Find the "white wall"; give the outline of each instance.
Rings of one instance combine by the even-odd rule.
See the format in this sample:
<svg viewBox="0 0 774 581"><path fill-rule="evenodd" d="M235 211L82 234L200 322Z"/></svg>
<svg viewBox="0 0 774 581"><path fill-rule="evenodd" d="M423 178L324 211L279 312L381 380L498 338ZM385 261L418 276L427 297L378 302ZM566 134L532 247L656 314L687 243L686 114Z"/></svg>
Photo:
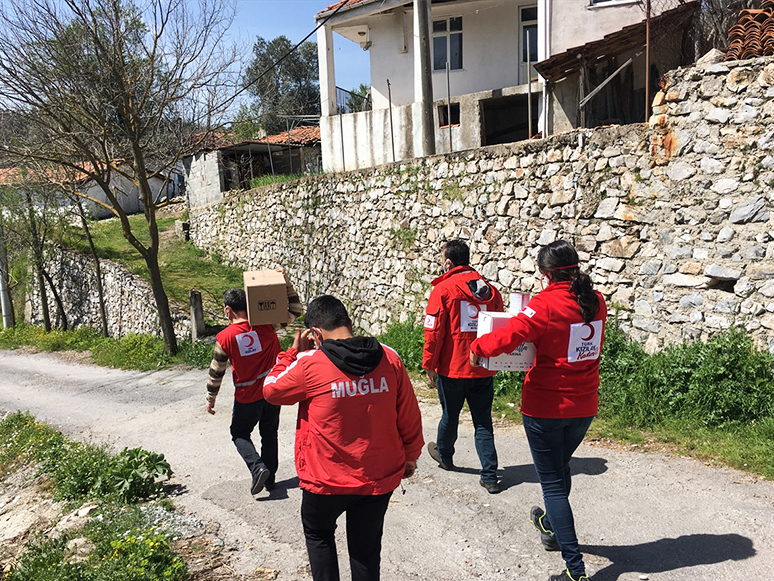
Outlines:
<svg viewBox="0 0 774 581"><path fill-rule="evenodd" d="M206 204L223 198L224 180L219 151L200 152L184 159L186 189L189 207L193 207Z"/></svg>
<svg viewBox="0 0 774 581"><path fill-rule="evenodd" d="M450 72L451 96L458 96L470 93L518 85L519 33L519 10L521 6L534 5L538 2L494 1L487 0L449 5L434 5L432 9L433 20L453 16L463 16L463 70ZM402 54L398 51L402 43L403 32L396 15L373 16L369 21L371 46L371 74L374 109L388 108L387 78L392 83L392 105L406 105L414 101L413 82L414 60L413 43L407 42L407 52ZM434 99L446 98L447 93L445 72L433 72ZM413 11L407 9L406 18L410 32Z"/></svg>

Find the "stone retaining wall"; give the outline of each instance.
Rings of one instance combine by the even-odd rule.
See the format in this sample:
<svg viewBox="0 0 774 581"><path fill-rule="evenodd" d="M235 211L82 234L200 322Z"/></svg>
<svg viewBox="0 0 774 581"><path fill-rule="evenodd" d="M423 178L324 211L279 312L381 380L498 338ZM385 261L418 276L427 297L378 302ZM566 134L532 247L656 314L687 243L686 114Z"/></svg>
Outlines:
<svg viewBox="0 0 774 581"><path fill-rule="evenodd" d="M356 324L372 333L382 332L391 321L419 320L433 277L440 272L438 251L444 239L459 237L471 244L473 265L504 291L539 292L536 256L541 246L559 238L568 238L580 251L583 265L631 333L653 350L672 342L707 337L734 324L744 325L762 344L774 349L774 235L770 215L774 188L774 86L774 61L769 58L672 71L656 99L651 124L576 131L540 140L444 155L343 174L330 174L235 195L217 203L189 211L193 243L245 269L288 267L305 300L327 291L346 300Z"/></svg>
<svg viewBox="0 0 774 581"><path fill-rule="evenodd" d="M103 259L100 264L102 273L109 335L116 338L132 333L143 333L160 335L160 327L154 298L149 284L120 265ZM65 305L70 328L87 325L97 329L102 329L99 313L99 306L94 265L92 257L68 251L63 251L50 260L47 266ZM40 297L37 284L32 284L28 286L25 308L25 320L29 323L42 325L42 315L40 309ZM170 304L177 338L190 338L189 314ZM59 317L52 294L47 287L50 317L53 325L59 326Z"/></svg>

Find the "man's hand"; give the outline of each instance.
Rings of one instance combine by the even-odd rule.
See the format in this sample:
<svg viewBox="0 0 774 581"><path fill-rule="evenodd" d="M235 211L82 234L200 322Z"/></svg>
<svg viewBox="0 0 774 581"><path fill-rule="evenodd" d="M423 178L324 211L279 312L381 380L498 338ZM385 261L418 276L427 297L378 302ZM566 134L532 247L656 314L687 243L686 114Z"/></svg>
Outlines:
<svg viewBox="0 0 774 581"><path fill-rule="evenodd" d="M415 472L416 468L416 461L407 461L405 464L405 468L404 473L402 478L408 478L412 476Z"/></svg>
<svg viewBox="0 0 774 581"><path fill-rule="evenodd" d="M300 352L308 350L312 348L312 342L311 337L312 331L309 329L303 331L297 328L295 335L294 340L292 347Z"/></svg>
<svg viewBox="0 0 774 581"><path fill-rule="evenodd" d="M206 401L206 410L209 414L213 415L216 413L214 407L215 409L215 399L210 400Z"/></svg>
<svg viewBox="0 0 774 581"><path fill-rule="evenodd" d="M480 357L476 355L471 351L470 354L470 363L471 367L481 367L480 362L481 358Z"/></svg>
<svg viewBox="0 0 774 581"><path fill-rule="evenodd" d="M437 375L436 371L428 369L429 370L426 370L427 377L427 381L430 387L434 389L437 389Z"/></svg>

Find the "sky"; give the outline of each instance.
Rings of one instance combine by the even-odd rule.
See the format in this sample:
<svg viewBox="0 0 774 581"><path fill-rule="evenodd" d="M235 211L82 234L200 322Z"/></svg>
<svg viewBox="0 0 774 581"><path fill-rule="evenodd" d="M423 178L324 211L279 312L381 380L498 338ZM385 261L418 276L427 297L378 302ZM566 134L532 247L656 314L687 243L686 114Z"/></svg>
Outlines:
<svg viewBox="0 0 774 581"><path fill-rule="evenodd" d="M235 36L239 39L240 44L244 43L245 53L249 58L256 36L263 36L267 41L284 34L294 45L300 41L316 27L314 18L317 13L334 3L334 0L237 0L237 13L233 27ZM337 86L348 90L358 87L361 83L370 85L370 68L368 52L361 49L359 45L334 33L334 57ZM316 43L316 33L309 40Z"/></svg>

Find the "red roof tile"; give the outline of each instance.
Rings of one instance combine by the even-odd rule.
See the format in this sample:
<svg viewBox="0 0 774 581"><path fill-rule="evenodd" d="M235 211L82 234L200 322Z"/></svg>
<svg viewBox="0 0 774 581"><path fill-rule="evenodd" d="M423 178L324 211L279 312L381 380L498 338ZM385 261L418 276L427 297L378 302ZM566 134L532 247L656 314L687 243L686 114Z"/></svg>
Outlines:
<svg viewBox="0 0 774 581"><path fill-rule="evenodd" d="M320 142L321 139L320 126L300 126L290 131L290 136L287 131L258 140L260 142L267 142L271 144L284 144L305 145L309 145Z"/></svg>
<svg viewBox="0 0 774 581"><path fill-rule="evenodd" d="M337 9L341 7L351 6L366 1L364 0L341 0L328 6L323 10L318 13L318 15L326 13Z"/></svg>
<svg viewBox="0 0 774 581"><path fill-rule="evenodd" d="M760 9L744 9L739 12L737 23L730 28L728 35L729 44L725 60L740 60L763 56L774 55L774 0L762 0Z"/></svg>

